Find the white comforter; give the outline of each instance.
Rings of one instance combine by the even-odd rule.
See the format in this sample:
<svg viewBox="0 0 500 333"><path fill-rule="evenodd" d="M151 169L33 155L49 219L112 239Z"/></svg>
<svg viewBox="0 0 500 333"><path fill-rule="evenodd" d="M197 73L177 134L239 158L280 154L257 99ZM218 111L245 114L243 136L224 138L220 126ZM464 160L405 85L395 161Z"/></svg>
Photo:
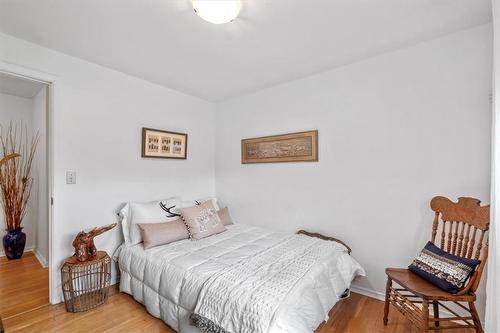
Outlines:
<svg viewBox="0 0 500 333"><path fill-rule="evenodd" d="M216 273L252 257L290 237L290 234L274 232L259 228L240 225L231 225L226 232L197 241L181 241L147 250L143 249L142 244L122 248L119 253L119 261L121 273L121 290L134 296L136 300L144 304L149 312L154 316L160 318L177 331L183 333L200 331L189 324L189 317L197 306L201 289L207 280ZM356 275L364 275L363 269L347 252L342 245L335 243L336 251L330 256L323 257L302 276L280 302L268 332L272 333L297 332L312 332L322 321L327 319L330 310L349 286Z"/></svg>

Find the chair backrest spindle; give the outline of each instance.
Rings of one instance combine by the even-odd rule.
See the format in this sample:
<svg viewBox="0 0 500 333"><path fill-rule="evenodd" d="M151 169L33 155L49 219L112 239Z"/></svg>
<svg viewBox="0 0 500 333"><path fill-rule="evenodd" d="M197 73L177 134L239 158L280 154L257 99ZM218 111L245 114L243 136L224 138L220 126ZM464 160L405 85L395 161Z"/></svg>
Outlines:
<svg viewBox="0 0 500 333"><path fill-rule="evenodd" d="M483 231L481 231L481 234L478 242L476 251L475 258L477 261L480 257L481 251L484 238L485 232Z"/></svg>
<svg viewBox="0 0 500 333"><path fill-rule="evenodd" d="M446 251L451 253L452 239L453 221L448 221L450 222L448 234L447 241L447 247Z"/></svg>
<svg viewBox="0 0 500 333"><path fill-rule="evenodd" d="M467 249L469 244L469 238L471 226L470 224L467 224L467 230L465 235L464 244L462 251L460 255L460 256L465 257L466 257L467 253ZM464 227L465 229L465 225L464 223Z"/></svg>
<svg viewBox="0 0 500 333"><path fill-rule="evenodd" d="M455 255L460 256L463 243L464 235L465 223L461 222L459 222L459 226L460 232L458 239L458 242L456 250L454 253Z"/></svg>
<svg viewBox="0 0 500 333"><path fill-rule="evenodd" d="M441 235L441 242L440 246L443 250L444 248L446 234L445 229L446 231L446 221L443 221L443 225ZM438 213L437 213L438 215L440 214Z"/></svg>
<svg viewBox="0 0 500 333"><path fill-rule="evenodd" d="M456 221L454 225L455 226L452 238L453 238L453 243L452 248L450 253L455 254L457 246L458 232L460 222L458 221Z"/></svg>
<svg viewBox="0 0 500 333"><path fill-rule="evenodd" d="M467 258L471 259L472 257L473 252L476 238L477 230L477 228L475 227L473 227L473 232L471 240L469 246L468 255L467 253Z"/></svg>

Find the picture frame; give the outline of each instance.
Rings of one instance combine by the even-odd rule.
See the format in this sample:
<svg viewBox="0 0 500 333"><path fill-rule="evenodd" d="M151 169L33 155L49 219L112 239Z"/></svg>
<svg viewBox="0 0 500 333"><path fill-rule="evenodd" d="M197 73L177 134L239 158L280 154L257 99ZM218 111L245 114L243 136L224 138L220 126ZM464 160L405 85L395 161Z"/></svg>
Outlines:
<svg viewBox="0 0 500 333"><path fill-rule="evenodd" d="M141 158L155 158L178 159L187 159L187 150L188 134L149 128L142 128L142 139Z"/></svg>
<svg viewBox="0 0 500 333"><path fill-rule="evenodd" d="M241 164L262 163L293 162L313 162L318 161L318 130L312 130L310 131L299 132L284 134L245 139L241 139Z"/></svg>

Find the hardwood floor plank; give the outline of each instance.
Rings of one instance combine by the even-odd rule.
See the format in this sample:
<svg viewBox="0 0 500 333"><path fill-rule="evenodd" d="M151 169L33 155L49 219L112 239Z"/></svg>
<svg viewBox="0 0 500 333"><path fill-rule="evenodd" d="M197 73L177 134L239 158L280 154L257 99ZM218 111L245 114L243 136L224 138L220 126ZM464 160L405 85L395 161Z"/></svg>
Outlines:
<svg viewBox="0 0 500 333"><path fill-rule="evenodd" d="M9 260L5 257L0 257L0 315L4 320L9 317L45 305L49 305L49 292L48 269L43 267L32 252L26 252L21 259L15 260Z"/></svg>

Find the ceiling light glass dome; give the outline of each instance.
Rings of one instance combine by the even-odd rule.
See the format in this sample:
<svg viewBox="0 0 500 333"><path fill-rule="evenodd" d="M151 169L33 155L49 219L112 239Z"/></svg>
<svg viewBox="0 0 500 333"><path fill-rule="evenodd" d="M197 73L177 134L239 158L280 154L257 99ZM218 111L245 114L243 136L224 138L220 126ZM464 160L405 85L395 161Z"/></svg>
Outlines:
<svg viewBox="0 0 500 333"><path fill-rule="evenodd" d="M205 20L214 24L222 24L227 23L235 19L238 15L241 9L242 5L242 0L192 0L193 7L195 11L199 16Z"/></svg>

